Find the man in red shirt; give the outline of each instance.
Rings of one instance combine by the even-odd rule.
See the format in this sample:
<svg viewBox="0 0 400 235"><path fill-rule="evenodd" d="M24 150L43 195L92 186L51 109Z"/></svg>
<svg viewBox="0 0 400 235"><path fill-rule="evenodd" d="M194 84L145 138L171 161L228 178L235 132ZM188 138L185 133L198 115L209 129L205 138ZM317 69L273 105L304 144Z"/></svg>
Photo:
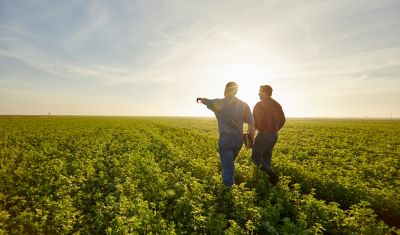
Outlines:
<svg viewBox="0 0 400 235"><path fill-rule="evenodd" d="M277 174L272 170L271 165L272 152L278 138L278 132L283 126L286 120L281 106L278 102L271 98L272 94L272 87L268 85L260 86L259 94L261 101L256 104L253 110L253 114L255 123L255 128L258 132L257 136L256 136L252 152L252 161L263 170L264 170L268 173L271 184L275 186L279 181Z"/></svg>

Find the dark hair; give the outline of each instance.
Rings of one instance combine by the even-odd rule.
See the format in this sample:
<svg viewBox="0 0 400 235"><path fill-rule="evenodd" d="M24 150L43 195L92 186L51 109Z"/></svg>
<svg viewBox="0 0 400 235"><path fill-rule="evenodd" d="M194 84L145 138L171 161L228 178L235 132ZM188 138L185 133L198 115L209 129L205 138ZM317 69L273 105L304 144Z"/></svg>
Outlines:
<svg viewBox="0 0 400 235"><path fill-rule="evenodd" d="M260 85L260 90L264 93L269 96L272 96L272 92L273 90L271 86L267 85L262 85L261 87Z"/></svg>

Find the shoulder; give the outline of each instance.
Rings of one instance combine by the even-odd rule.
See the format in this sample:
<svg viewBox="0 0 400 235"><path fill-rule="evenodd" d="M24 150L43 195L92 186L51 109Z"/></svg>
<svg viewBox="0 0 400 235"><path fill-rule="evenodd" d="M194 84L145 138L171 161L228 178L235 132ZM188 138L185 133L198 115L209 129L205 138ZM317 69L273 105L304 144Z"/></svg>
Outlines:
<svg viewBox="0 0 400 235"><path fill-rule="evenodd" d="M239 99L238 100L242 106L244 108L250 110L250 106L245 102Z"/></svg>
<svg viewBox="0 0 400 235"><path fill-rule="evenodd" d="M261 102L263 101L259 101L259 103L258 101L254 107L254 109L258 109L261 108L263 103Z"/></svg>
<svg viewBox="0 0 400 235"><path fill-rule="evenodd" d="M278 103L275 99L271 98L272 102L276 105L280 107L281 105L280 106L279 101Z"/></svg>
<svg viewBox="0 0 400 235"><path fill-rule="evenodd" d="M247 103L243 101L235 96L234 98L233 96L233 101L236 103L244 105L247 105Z"/></svg>
<svg viewBox="0 0 400 235"><path fill-rule="evenodd" d="M282 108L280 104L278 104L280 103L275 100L271 98L272 103L274 108L278 110L282 110Z"/></svg>
<svg viewBox="0 0 400 235"><path fill-rule="evenodd" d="M255 106L254 104L254 108L257 107L261 107L264 103L262 100L260 102L259 100Z"/></svg>

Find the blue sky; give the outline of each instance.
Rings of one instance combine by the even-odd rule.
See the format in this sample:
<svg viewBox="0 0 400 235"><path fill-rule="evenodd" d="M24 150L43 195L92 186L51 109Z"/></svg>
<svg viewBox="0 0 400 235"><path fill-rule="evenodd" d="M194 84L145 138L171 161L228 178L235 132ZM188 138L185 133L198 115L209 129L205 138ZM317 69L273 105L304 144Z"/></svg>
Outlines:
<svg viewBox="0 0 400 235"><path fill-rule="evenodd" d="M195 103L195 97L219 98L223 96L224 85L231 80L239 83L238 97L254 106L258 99L258 86L269 83L274 89L273 97L280 102L287 116L300 117L400 117L400 14L400 1L395 0L311 1L150 1L26 1L0 1L0 114L29 114L116 115L137 115L204 116L213 114L203 106Z"/></svg>

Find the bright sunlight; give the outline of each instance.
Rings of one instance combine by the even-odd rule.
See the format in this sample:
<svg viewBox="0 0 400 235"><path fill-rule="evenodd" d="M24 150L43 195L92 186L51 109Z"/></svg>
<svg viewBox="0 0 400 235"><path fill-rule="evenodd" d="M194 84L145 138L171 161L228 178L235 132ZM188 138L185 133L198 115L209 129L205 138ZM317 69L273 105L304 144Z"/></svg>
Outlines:
<svg viewBox="0 0 400 235"><path fill-rule="evenodd" d="M234 81L238 83L239 87L237 97L248 103L251 108L259 101L258 91L260 85L268 83L269 78L274 77L274 72L270 70L264 65L260 63L254 63L249 61L249 62L234 63L221 66L217 72L217 76L223 81L222 87L229 81Z"/></svg>

